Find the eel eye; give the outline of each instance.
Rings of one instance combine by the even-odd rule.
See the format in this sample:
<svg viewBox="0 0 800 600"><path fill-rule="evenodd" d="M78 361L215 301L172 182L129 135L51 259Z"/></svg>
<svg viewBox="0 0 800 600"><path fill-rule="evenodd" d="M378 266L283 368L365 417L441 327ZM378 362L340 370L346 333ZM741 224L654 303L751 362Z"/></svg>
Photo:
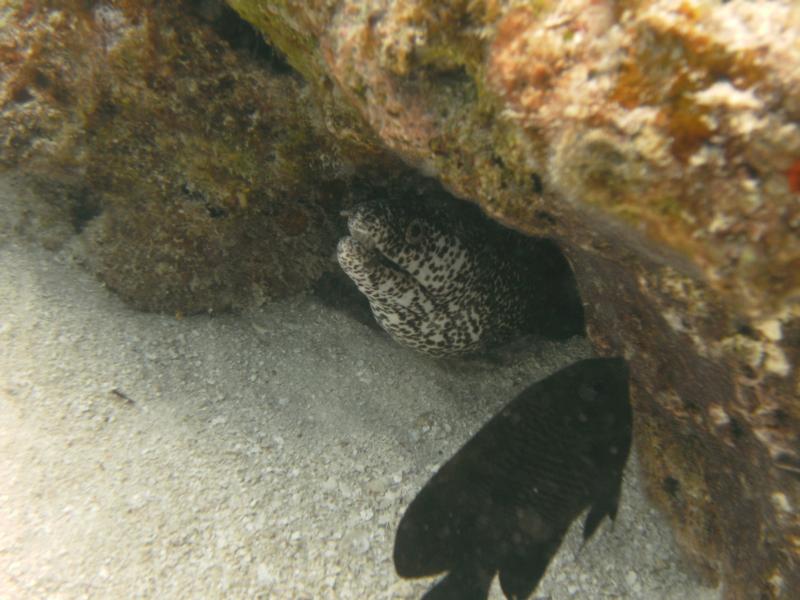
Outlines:
<svg viewBox="0 0 800 600"><path fill-rule="evenodd" d="M405 239L407 243L412 244L416 244L422 241L424 230L422 222L419 220L413 220L407 227L405 233Z"/></svg>

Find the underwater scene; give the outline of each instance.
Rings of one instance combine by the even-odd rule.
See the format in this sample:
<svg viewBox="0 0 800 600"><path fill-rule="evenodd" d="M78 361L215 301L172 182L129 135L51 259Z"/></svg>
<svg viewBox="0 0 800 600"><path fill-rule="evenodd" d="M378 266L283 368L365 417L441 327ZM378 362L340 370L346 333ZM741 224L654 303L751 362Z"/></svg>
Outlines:
<svg viewBox="0 0 800 600"><path fill-rule="evenodd" d="M0 0L0 598L524 599L789 600L800 596L800 7L791 0L335 0L321 4L283 0Z"/></svg>

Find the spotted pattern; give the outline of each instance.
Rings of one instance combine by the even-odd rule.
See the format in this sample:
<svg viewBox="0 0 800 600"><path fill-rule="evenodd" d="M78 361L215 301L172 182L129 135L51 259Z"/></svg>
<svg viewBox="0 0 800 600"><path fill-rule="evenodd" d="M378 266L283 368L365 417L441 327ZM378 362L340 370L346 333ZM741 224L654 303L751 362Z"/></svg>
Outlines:
<svg viewBox="0 0 800 600"><path fill-rule="evenodd" d="M524 330L529 319L532 300L538 297L530 289L530 263L509 240L520 236L505 232L500 243L490 243L486 228L459 217L452 211L439 208L396 206L380 202L357 205L348 214L349 236L340 240L337 252L339 264L369 301L377 322L399 343L433 356L451 356L472 353L508 340L515 332Z"/></svg>

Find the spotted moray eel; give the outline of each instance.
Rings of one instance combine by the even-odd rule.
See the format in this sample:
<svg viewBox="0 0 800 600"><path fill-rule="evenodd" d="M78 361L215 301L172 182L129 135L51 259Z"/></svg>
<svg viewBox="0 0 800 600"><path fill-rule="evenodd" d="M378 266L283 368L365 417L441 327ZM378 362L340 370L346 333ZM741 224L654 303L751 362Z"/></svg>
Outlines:
<svg viewBox="0 0 800 600"><path fill-rule="evenodd" d="M347 212L349 236L340 239L337 250L338 262L343 270L368 299L373 315L382 328L399 343L431 356L456 356L474 353L503 344L519 334L533 333L561 339L582 332L582 307L566 260L554 244L516 234L470 213L437 206L400 205L383 202L360 204Z"/></svg>

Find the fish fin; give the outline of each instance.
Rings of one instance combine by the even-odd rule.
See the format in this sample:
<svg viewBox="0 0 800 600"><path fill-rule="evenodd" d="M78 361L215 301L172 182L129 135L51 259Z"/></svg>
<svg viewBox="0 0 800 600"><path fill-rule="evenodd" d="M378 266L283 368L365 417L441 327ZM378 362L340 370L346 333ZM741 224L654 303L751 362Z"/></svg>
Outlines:
<svg viewBox="0 0 800 600"><path fill-rule="evenodd" d="M517 551L506 557L499 569L499 580L504 594L510 599L526 599L533 593L543 576L549 564L560 545L565 531L562 530L553 534L550 539L542 543L530 544L525 548Z"/></svg>
<svg viewBox="0 0 800 600"><path fill-rule="evenodd" d="M415 577L430 576L454 569L460 564L473 561L476 553L481 547L473 522L478 515L485 514L490 508L484 496L476 491L476 486L470 479L464 479L457 462L445 467L430 480L409 505L401 519L396 531L393 558L396 572L402 577Z"/></svg>
<svg viewBox="0 0 800 600"><path fill-rule="evenodd" d="M581 550L595 533L603 519L608 516L611 521L615 520L617 514L619 499L619 493L618 491L609 498L605 498L592 504L584 522L582 537Z"/></svg>
<svg viewBox="0 0 800 600"><path fill-rule="evenodd" d="M398 575L405 578L431 576L444 572L453 566L454 558L447 548L448 536L429 527L427 523L419 522L422 518L417 513L406 511L397 530L393 558L395 569Z"/></svg>
<svg viewBox="0 0 800 600"><path fill-rule="evenodd" d="M494 573L480 567L473 567L459 566L435 584L423 595L422 600L486 600Z"/></svg>
<svg viewBox="0 0 800 600"><path fill-rule="evenodd" d="M585 520L583 530L581 548L582 550L583 547L594 534L605 516L609 515L607 508L601 504L594 504L591 508Z"/></svg>

